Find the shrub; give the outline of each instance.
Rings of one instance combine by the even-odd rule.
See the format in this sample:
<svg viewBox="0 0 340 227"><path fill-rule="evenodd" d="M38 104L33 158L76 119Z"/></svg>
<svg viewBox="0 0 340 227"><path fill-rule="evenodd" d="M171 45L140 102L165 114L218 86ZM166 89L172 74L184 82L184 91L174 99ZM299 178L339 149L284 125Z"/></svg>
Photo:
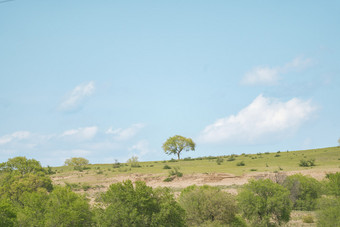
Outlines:
<svg viewBox="0 0 340 227"><path fill-rule="evenodd" d="M119 160L115 159L115 163L113 164L113 168L118 168L122 165L117 161Z"/></svg>
<svg viewBox="0 0 340 227"><path fill-rule="evenodd" d="M219 166L220 165L223 163L224 159L219 157L220 158L217 158L216 162Z"/></svg>
<svg viewBox="0 0 340 227"><path fill-rule="evenodd" d="M240 161L242 162L239 162L235 165L240 166L245 166L245 165L244 161Z"/></svg>
<svg viewBox="0 0 340 227"><path fill-rule="evenodd" d="M310 160L301 159L299 165L299 166L304 167L308 167L315 166L315 159L308 159Z"/></svg>
<svg viewBox="0 0 340 227"><path fill-rule="evenodd" d="M74 170L82 171L83 170L85 166L89 164L89 160L86 159L81 157L72 157L74 158L66 159L65 162L65 166L73 166L74 168Z"/></svg>
<svg viewBox="0 0 340 227"><path fill-rule="evenodd" d="M244 185L242 191L238 194L238 198L239 206L243 214L243 216L251 222L253 226L270 226L275 224L280 225L281 223L288 222L290 218L291 207L291 203L289 199L289 191L281 185L275 183L268 179L261 179L256 181L252 180L248 184Z"/></svg>
<svg viewBox="0 0 340 227"><path fill-rule="evenodd" d="M177 167L174 167L172 171L171 169L169 172L169 176L173 176L182 177L183 175L183 173L178 170L181 168Z"/></svg>
<svg viewBox="0 0 340 227"><path fill-rule="evenodd" d="M236 223L236 218L237 208L236 201L235 197L228 193L222 191L215 187L205 185L200 187L194 185L183 189L179 198L179 203L184 209L186 213L186 218L188 226L224 226L227 224L231 224L234 220Z"/></svg>
<svg viewBox="0 0 340 227"><path fill-rule="evenodd" d="M110 185L108 191L103 194L101 198L104 207L97 212L98 225L101 226L180 226L185 226L184 220L185 221L184 211L175 200L169 189L165 188L159 189L153 189L152 187L146 186L145 182L140 181L136 181L134 185L130 180Z"/></svg>
<svg viewBox="0 0 340 227"><path fill-rule="evenodd" d="M300 175L302 174L297 174L286 177L286 178L283 184L290 192L290 200L291 200L293 204L293 208L297 210L305 210L309 211L315 209L317 203L317 199L321 196L321 184L315 179L311 177Z"/></svg>
<svg viewBox="0 0 340 227"><path fill-rule="evenodd" d="M233 155L231 156L226 160L229 161L234 161L235 159L235 157Z"/></svg>
<svg viewBox="0 0 340 227"><path fill-rule="evenodd" d="M314 219L312 215L305 215L307 216L303 216L302 219L303 223L314 223Z"/></svg>
<svg viewBox="0 0 340 227"><path fill-rule="evenodd" d="M136 168L137 167L141 167L139 163L138 158L137 156L132 156L131 158L127 160L127 164L128 163L132 166L130 167Z"/></svg>
<svg viewBox="0 0 340 227"><path fill-rule="evenodd" d="M163 168L164 169L170 169L172 168L168 165L164 165Z"/></svg>
<svg viewBox="0 0 340 227"><path fill-rule="evenodd" d="M323 227L327 227L340 226L340 199L339 197L337 198L323 198L319 200L318 207L319 209L317 213L317 222L318 226Z"/></svg>
<svg viewBox="0 0 340 227"><path fill-rule="evenodd" d="M326 181L326 185L327 191L328 194L333 195L339 197L340 197L340 172L336 172L338 173L328 174L326 175L326 179L327 177L328 181Z"/></svg>

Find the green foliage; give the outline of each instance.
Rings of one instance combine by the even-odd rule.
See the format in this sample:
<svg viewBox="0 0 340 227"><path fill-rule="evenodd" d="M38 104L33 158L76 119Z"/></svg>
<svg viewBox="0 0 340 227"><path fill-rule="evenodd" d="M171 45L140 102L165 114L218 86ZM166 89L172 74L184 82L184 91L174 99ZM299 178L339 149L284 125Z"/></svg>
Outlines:
<svg viewBox="0 0 340 227"><path fill-rule="evenodd" d="M115 163L113 164L113 168L120 168L121 164L122 163L119 163L117 159L115 159Z"/></svg>
<svg viewBox="0 0 340 227"><path fill-rule="evenodd" d="M39 162L33 159L28 160L24 157L17 157L10 159L6 162L0 164L0 197L7 198L14 202L18 202L23 193L27 192L31 192L38 191L41 187L50 192L53 188L51 179L46 175L46 171L41 166Z"/></svg>
<svg viewBox="0 0 340 227"><path fill-rule="evenodd" d="M183 173L178 170L181 168L177 167L174 167L172 171L171 169L169 172L169 176L173 176L182 177L183 175Z"/></svg>
<svg viewBox="0 0 340 227"><path fill-rule="evenodd" d="M141 167L139 163L138 158L137 156L133 156L127 160L127 163L131 165L130 166L134 168Z"/></svg>
<svg viewBox="0 0 340 227"><path fill-rule="evenodd" d="M237 212L237 207L235 198L231 194L222 191L215 187L205 185L200 187L194 185L188 187L183 190L180 196L179 202L186 212L186 216L187 224L191 226L225 226L226 224L230 224L237 221L235 216Z"/></svg>
<svg viewBox="0 0 340 227"><path fill-rule="evenodd" d="M318 207L319 209L317 213L317 225L321 227L329 227L340 226L340 199L339 197L335 198L327 198L327 197L319 200Z"/></svg>
<svg viewBox="0 0 340 227"><path fill-rule="evenodd" d="M327 193L335 196L340 197L340 172L336 172L338 173L328 174L327 173L326 178L329 180L324 183L326 183Z"/></svg>
<svg viewBox="0 0 340 227"><path fill-rule="evenodd" d="M196 146L192 139L191 138L187 138L179 135L175 135L175 136L168 138L162 147L165 153L169 155L172 154L178 155L177 156L179 161L180 157L180 153L184 150L187 151L191 150L194 151Z"/></svg>
<svg viewBox="0 0 340 227"><path fill-rule="evenodd" d="M239 161L241 162L236 163L236 166L245 166L245 165L244 161Z"/></svg>
<svg viewBox="0 0 340 227"><path fill-rule="evenodd" d="M315 166L315 159L308 159L310 160L301 159L299 165L299 166L304 167L310 167Z"/></svg>
<svg viewBox="0 0 340 227"><path fill-rule="evenodd" d="M223 163L224 159L220 157L218 157L216 161L217 164L220 165Z"/></svg>
<svg viewBox="0 0 340 227"><path fill-rule="evenodd" d="M0 202L0 226L9 227L11 227L15 225L16 221L16 213L11 203L3 199L1 199Z"/></svg>
<svg viewBox="0 0 340 227"><path fill-rule="evenodd" d="M77 227L88 226L92 226L92 215L88 201L84 197L73 192L69 188L63 187L56 187L53 191L49 196L47 203L46 208L45 222L46 226L73 226Z"/></svg>
<svg viewBox="0 0 340 227"><path fill-rule="evenodd" d="M317 200L321 195L321 185L319 181L318 181L314 178L306 176L300 175L302 174L297 174L286 177L286 178L283 184L290 192L290 200L292 201L293 205L293 209L300 210L305 210L309 211L315 209L317 204Z"/></svg>
<svg viewBox="0 0 340 227"><path fill-rule="evenodd" d="M74 158L66 159L65 161L65 165L68 166L73 166L74 168L74 170L78 170L80 171L84 170L85 166L89 164L89 161L87 159L80 157L72 157Z"/></svg>
<svg viewBox="0 0 340 227"><path fill-rule="evenodd" d="M108 191L101 196L105 208L100 209L97 212L99 224L101 226L184 226L184 212L175 200L169 189L158 189L154 190L150 187L146 186L145 182L137 181L134 186L130 180L110 185Z"/></svg>
<svg viewBox="0 0 340 227"><path fill-rule="evenodd" d="M302 220L304 224L305 223L314 223L314 219L312 215L307 215L303 216Z"/></svg>
<svg viewBox="0 0 340 227"><path fill-rule="evenodd" d="M248 184L244 185L242 191L238 194L238 198L239 206L243 214L243 216L251 222L253 226L263 226L280 225L285 222L288 222L290 218L291 207L291 203L289 199L289 191L281 185L275 183L268 179L264 180L251 180Z"/></svg>
<svg viewBox="0 0 340 227"><path fill-rule="evenodd" d="M33 159L28 159L24 157L19 156L11 159L8 159L8 161L3 163L0 163L0 173L7 172L11 173L14 172L18 174L23 175L30 173L34 174L41 173L41 172L45 173L44 169L37 160Z"/></svg>
<svg viewBox="0 0 340 227"><path fill-rule="evenodd" d="M164 165L163 168L164 169L170 169L172 168L168 165Z"/></svg>

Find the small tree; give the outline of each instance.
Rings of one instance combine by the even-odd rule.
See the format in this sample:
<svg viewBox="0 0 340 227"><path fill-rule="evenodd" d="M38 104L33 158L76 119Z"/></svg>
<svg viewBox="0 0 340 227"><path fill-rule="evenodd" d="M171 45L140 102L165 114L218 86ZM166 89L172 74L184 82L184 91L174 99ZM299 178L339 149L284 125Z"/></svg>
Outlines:
<svg viewBox="0 0 340 227"><path fill-rule="evenodd" d="M72 157L74 158L66 159L65 161L65 165L68 166L73 166L75 170L83 170L84 167L89 164L89 160L86 159L81 157Z"/></svg>
<svg viewBox="0 0 340 227"><path fill-rule="evenodd" d="M133 156L127 160L127 164L128 162L131 166L132 167L140 167L139 163L138 158L137 156Z"/></svg>
<svg viewBox="0 0 340 227"><path fill-rule="evenodd" d="M191 138L187 138L179 135L175 135L175 136L168 138L162 147L165 153L169 155L173 154L177 155L179 161L180 157L180 153L184 150L187 151L191 150L194 151L195 149L195 144Z"/></svg>
<svg viewBox="0 0 340 227"><path fill-rule="evenodd" d="M284 222L288 222L290 218L291 207L291 203L289 199L289 191L281 185L275 183L268 179L262 179L255 181L254 179L244 186L242 191L238 195L239 206L245 218L247 218L252 224L252 226L265 226L280 225Z"/></svg>

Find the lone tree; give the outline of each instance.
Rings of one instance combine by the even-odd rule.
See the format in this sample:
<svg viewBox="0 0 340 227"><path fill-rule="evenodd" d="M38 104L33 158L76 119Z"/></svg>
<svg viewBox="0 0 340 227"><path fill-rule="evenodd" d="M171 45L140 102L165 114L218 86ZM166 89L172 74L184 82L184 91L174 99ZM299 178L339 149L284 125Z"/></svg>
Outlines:
<svg viewBox="0 0 340 227"><path fill-rule="evenodd" d="M65 161L65 165L68 166L74 166L74 169L77 170L83 170L84 167L89 164L89 161L87 159L80 157L72 157L74 158L66 159Z"/></svg>
<svg viewBox="0 0 340 227"><path fill-rule="evenodd" d="M177 154L178 160L180 159L180 154L183 150L187 151L191 150L194 151L195 149L195 144L191 138L187 138L179 135L175 135L175 136L168 138L162 147L165 153L169 155L172 154Z"/></svg>

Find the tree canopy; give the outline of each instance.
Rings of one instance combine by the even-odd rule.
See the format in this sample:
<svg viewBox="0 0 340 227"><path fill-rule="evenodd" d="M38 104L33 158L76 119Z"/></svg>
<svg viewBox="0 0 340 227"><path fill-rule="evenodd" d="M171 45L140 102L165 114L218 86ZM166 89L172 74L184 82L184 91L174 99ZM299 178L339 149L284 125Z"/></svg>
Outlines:
<svg viewBox="0 0 340 227"><path fill-rule="evenodd" d="M173 154L177 155L178 159L180 159L180 154L183 150L188 151L192 150L193 152L195 149L195 144L191 138L187 138L179 135L175 135L175 136L168 138L162 147L165 153L169 155Z"/></svg>

